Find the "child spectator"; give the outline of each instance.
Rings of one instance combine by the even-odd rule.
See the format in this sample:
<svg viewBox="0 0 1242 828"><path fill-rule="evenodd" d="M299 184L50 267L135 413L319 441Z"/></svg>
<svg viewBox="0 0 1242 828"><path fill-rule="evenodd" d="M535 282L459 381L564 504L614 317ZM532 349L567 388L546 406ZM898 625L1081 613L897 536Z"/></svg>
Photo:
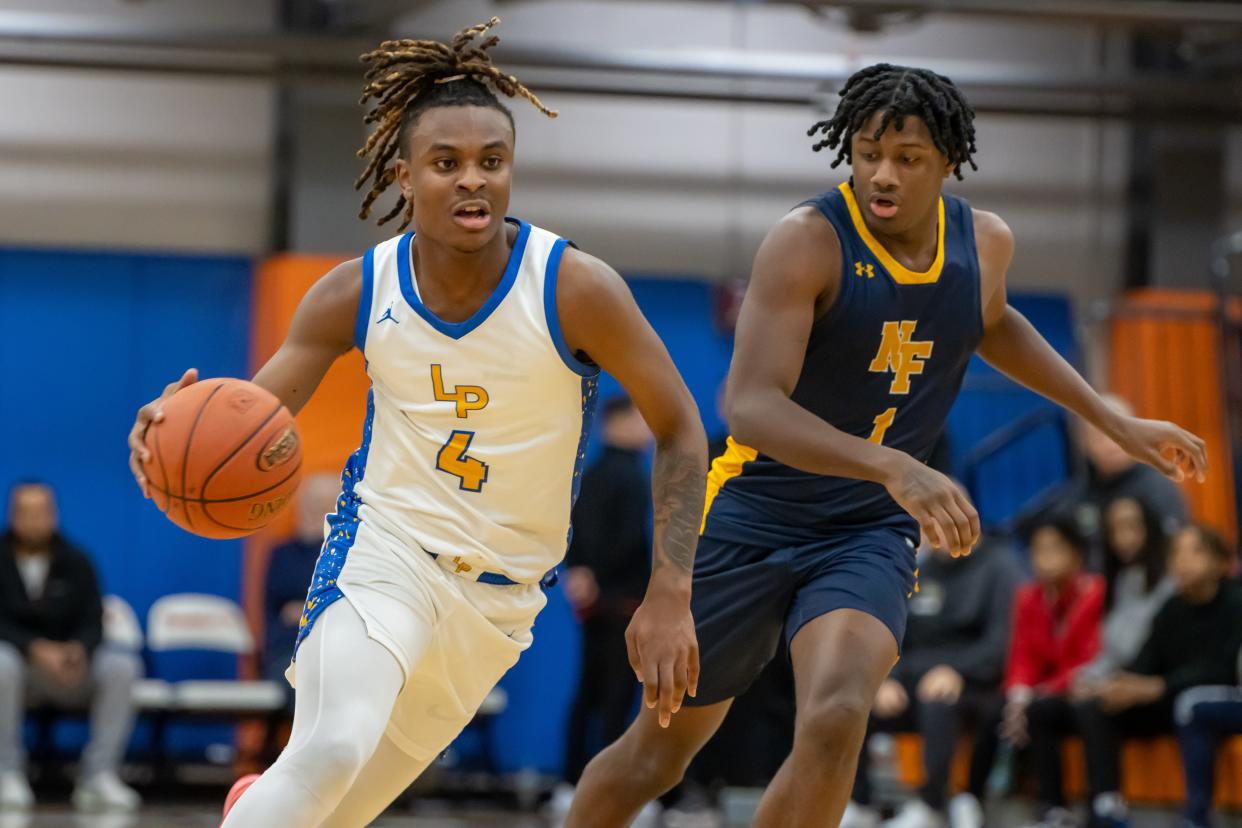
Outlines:
<svg viewBox="0 0 1242 828"><path fill-rule="evenodd" d="M1105 592L1100 654L1079 672L1071 693L1078 701L1093 697L1099 686L1131 663L1147 640L1153 618L1175 590L1173 581L1165 576L1169 539L1164 529L1160 515L1142 499L1121 496L1105 506L1103 531Z"/></svg>
<svg viewBox="0 0 1242 828"><path fill-rule="evenodd" d="M1066 824L1072 821L1065 807L1060 758L1060 737L1075 726L1074 710L1068 694L1079 671L1097 656L1100 646L1100 629L1105 590L1104 579L1083 570L1087 544L1075 520L1061 515L1038 523L1031 536L1031 557L1035 580L1020 588L1016 596L1008 667L1005 680L1006 700L1002 728L1002 736L1019 748L1028 745L1038 780L1038 796L1045 824Z"/></svg>

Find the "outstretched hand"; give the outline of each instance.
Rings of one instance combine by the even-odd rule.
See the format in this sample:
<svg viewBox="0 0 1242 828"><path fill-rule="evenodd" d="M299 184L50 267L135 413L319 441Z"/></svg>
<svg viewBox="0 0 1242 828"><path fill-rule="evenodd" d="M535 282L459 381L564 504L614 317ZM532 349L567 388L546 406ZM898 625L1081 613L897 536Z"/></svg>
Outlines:
<svg viewBox="0 0 1242 828"><path fill-rule="evenodd" d="M693 697L697 694L699 671L699 653L695 629L688 602L683 598L649 591L642 604L635 613L626 632L626 641L630 665L643 686L643 703L647 708L657 708L660 725L668 728L673 714L680 710L686 693Z"/></svg>
<svg viewBox="0 0 1242 828"><path fill-rule="evenodd" d="M1176 481L1181 482L1189 476L1199 482L1204 482L1208 466L1205 441L1198 436L1170 422L1132 417L1124 417L1113 436L1117 443L1134 459L1152 466Z"/></svg>

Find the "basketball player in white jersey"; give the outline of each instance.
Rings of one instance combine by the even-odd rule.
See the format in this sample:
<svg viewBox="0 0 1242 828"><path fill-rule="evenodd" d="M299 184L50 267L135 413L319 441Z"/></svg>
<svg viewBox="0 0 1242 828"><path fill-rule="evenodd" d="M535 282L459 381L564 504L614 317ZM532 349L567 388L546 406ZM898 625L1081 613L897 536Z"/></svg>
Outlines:
<svg viewBox="0 0 1242 828"><path fill-rule="evenodd" d="M689 608L690 574L705 486L705 438L694 402L659 340L615 271L547 231L507 217L514 152L514 120L492 91L522 97L553 116L526 88L494 67L485 53L497 38L473 44L497 19L441 42L390 41L363 58L369 65L364 98L377 101L366 121L379 124L365 149L372 159L359 183L374 180L361 215L391 182L401 187L396 209L418 232L399 235L329 272L305 295L282 347L253 379L296 413L303 407L334 360L353 346L363 351L372 383L361 446L348 462L309 594L290 679L298 689L291 741L276 763L226 811L225 828L350 828L367 824L419 775L467 724L488 692L531 643L533 619L546 602L540 583L563 557L599 370L608 370L631 395L659 441L654 466L655 548L650 588L627 633L631 662L644 687L644 699L665 724L697 684L698 654ZM137 461L145 428L160 417L159 402L197 377L191 370L139 413L130 441L135 476L146 491Z"/></svg>

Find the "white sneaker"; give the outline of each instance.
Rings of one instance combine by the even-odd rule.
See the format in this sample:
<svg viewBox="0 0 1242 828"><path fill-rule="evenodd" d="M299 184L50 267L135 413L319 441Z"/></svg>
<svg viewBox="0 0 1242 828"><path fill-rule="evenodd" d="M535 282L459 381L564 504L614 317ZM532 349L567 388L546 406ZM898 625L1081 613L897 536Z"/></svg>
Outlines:
<svg viewBox="0 0 1242 828"><path fill-rule="evenodd" d="M883 828L946 828L946 822L944 816L929 806L921 799L916 798L906 802L895 817L883 823Z"/></svg>
<svg viewBox="0 0 1242 828"><path fill-rule="evenodd" d="M631 824L631 828L660 828L662 821L663 808L658 801L653 801L646 805Z"/></svg>
<svg viewBox="0 0 1242 828"><path fill-rule="evenodd" d="M0 772L0 811L21 811L30 810L34 804L34 795L24 774L18 771Z"/></svg>
<svg viewBox="0 0 1242 828"><path fill-rule="evenodd" d="M74 806L78 811L101 812L133 812L141 806L141 798L137 792L123 783L115 773L107 772L99 772L79 781L73 793L72 800Z"/></svg>
<svg viewBox="0 0 1242 828"><path fill-rule="evenodd" d="M978 799L970 793L962 793L951 798L948 805L948 820L949 828L984 828L984 812Z"/></svg>
<svg viewBox="0 0 1242 828"><path fill-rule="evenodd" d="M847 804L838 828L879 828L880 822L880 815L878 810L870 806L861 805L851 800Z"/></svg>

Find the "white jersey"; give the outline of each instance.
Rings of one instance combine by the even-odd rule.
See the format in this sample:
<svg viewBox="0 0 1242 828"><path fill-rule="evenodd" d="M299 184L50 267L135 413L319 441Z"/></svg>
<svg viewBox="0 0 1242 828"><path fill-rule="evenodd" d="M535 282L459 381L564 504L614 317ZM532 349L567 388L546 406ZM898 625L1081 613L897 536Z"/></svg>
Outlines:
<svg viewBox="0 0 1242 828"><path fill-rule="evenodd" d="M599 371L572 356L561 335L556 306L556 277L566 242L549 232L517 220L518 231L506 270L494 292L474 315L462 323L443 322L422 304L411 260L412 232L383 242L366 253L355 336L372 382L362 444L346 468L342 504L364 524L388 535L411 555L430 553L450 559L462 573L498 573L520 583L536 583L563 558L567 546L572 502L576 495Z"/></svg>

